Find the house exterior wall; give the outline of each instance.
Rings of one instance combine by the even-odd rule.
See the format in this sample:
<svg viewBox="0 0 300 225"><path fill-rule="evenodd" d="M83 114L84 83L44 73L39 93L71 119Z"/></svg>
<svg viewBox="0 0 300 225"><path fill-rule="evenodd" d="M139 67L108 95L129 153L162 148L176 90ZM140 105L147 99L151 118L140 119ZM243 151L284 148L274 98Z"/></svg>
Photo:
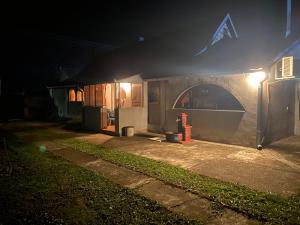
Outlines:
<svg viewBox="0 0 300 225"><path fill-rule="evenodd" d="M124 128L128 126L133 126L136 132L146 131L147 129L147 121L148 113L147 109L148 107L148 103L147 98L148 100L147 93L147 82L143 82L143 107L139 107L121 108L116 109L116 119L117 117L116 124L116 129L118 133L118 135L122 136Z"/></svg>
<svg viewBox="0 0 300 225"><path fill-rule="evenodd" d="M69 89L65 87L60 87L62 88L51 88L49 89L50 95L53 100L58 112L58 116L61 117L70 118L74 118L78 119L81 118L81 113L83 105L83 103L81 102L68 102L68 91Z"/></svg>
<svg viewBox="0 0 300 225"><path fill-rule="evenodd" d="M65 88L50 88L49 91L50 91L50 95L52 98L54 102L54 104L57 108L59 118L60 117L67 117L68 115L68 96L67 89Z"/></svg>
<svg viewBox="0 0 300 225"><path fill-rule="evenodd" d="M237 74L239 75L215 76L204 77L194 76L183 76L170 78L160 82L161 91L160 98L160 110L156 112L152 111L152 114L149 113L149 121L151 121L151 117L160 117L160 124L155 126L149 124L148 128L153 131L160 132L170 131L177 132L177 124L176 120L178 115L182 112L188 113L189 122L192 126L192 138L197 139L205 140L256 147L257 113L257 109L258 89L249 85L246 74ZM241 104L244 108L246 112L215 110L177 109L173 109L173 105L181 94L187 89L202 84L213 84L222 87L233 95Z"/></svg>
<svg viewBox="0 0 300 225"><path fill-rule="evenodd" d="M300 83L299 79L296 83L295 88L296 89L295 94L295 105L294 109L295 107L294 120L295 121L294 128L294 135L300 135Z"/></svg>

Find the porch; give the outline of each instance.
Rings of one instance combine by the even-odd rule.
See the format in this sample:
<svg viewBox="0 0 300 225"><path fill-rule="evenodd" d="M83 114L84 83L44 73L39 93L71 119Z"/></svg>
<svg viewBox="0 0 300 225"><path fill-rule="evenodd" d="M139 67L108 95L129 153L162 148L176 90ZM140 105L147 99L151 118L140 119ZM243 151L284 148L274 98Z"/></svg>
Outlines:
<svg viewBox="0 0 300 225"><path fill-rule="evenodd" d="M143 82L139 75L135 75L128 78L108 83L100 83L84 86L84 104L82 116L82 121L83 127L89 130L103 132L108 134L122 136L124 132L124 128L128 126L133 126L136 131L143 131L147 129L147 86L146 82Z"/></svg>

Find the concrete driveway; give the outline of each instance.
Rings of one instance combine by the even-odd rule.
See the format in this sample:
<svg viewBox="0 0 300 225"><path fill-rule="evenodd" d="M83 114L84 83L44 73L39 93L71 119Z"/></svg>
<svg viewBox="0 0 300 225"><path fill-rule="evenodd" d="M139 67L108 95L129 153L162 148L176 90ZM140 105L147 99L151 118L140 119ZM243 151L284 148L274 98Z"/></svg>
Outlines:
<svg viewBox="0 0 300 225"><path fill-rule="evenodd" d="M145 137L109 137L103 134L92 134L94 135L83 136L79 138L98 144L102 144L109 147L114 147L126 152L158 160L192 170L200 174L226 181L244 185L259 191L276 193L287 196L299 193L300 189L300 137L293 137L282 140L260 151L251 148L200 141L193 140L192 142L185 144L181 144L152 141Z"/></svg>
<svg viewBox="0 0 300 225"><path fill-rule="evenodd" d="M45 123L30 123L19 123L20 132L27 133L21 130L34 128L41 129L45 129L57 133L67 133L70 135L93 143L116 148L123 151L161 161L195 171L200 174L226 181L236 183L247 186L256 190L266 192L272 192L287 196L300 193L300 136L296 137L291 137L274 143L261 151L250 148L194 140L186 144L177 144L173 143L152 141L145 137L140 136L130 137L115 137L103 134L94 134L88 133L67 131L60 128L57 124ZM8 127L5 123L3 127Z"/></svg>

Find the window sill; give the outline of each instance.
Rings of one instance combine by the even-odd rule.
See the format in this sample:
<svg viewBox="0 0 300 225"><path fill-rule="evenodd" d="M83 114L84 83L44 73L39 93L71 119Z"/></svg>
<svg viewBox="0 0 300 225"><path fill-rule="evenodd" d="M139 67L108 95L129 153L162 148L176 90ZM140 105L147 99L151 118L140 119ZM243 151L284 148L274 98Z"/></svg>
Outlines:
<svg viewBox="0 0 300 225"><path fill-rule="evenodd" d="M179 108L173 108L173 110L180 110L195 111L208 111L223 112L231 112L244 113L247 111L243 110L226 110L210 109L195 109Z"/></svg>

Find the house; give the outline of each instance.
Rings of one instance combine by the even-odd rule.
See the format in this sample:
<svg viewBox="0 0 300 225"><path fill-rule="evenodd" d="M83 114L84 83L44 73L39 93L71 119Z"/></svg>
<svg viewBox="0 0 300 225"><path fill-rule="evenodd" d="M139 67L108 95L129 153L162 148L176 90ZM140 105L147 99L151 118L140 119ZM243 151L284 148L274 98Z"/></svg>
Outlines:
<svg viewBox="0 0 300 225"><path fill-rule="evenodd" d="M96 82L92 82L88 85L84 85L84 106L82 112L82 123L84 127L90 130L99 131L101 130L110 133L118 135L122 135L124 127L130 126L134 126L136 131L143 131L147 130L147 84L139 74L135 75L120 77L103 81L103 80Z"/></svg>
<svg viewBox="0 0 300 225"><path fill-rule="evenodd" d="M81 114L84 100L84 96L83 85L76 82L72 80L68 80L63 83L61 83L58 85L54 85L47 87L51 98L53 99L53 104L56 108L57 112L57 115L62 118L82 119L81 118Z"/></svg>
<svg viewBox="0 0 300 225"><path fill-rule="evenodd" d="M150 131L162 133L168 131L177 132L177 117L182 111L189 115L189 122L192 126L192 138L197 139L255 147L267 144L279 139L293 135L299 135L300 126L299 121L300 72L299 67L300 37L298 29L286 36L278 22L278 14L265 13L263 22L260 17L251 17L251 20L237 20L229 14L225 14L225 18L220 18L209 26L202 22L184 27L178 31L170 32L164 35L129 47L117 49L94 61L74 79L83 84L84 100L82 111L82 125L90 130L110 132L116 135L122 135L124 127L134 126L136 132L143 131Z"/></svg>

